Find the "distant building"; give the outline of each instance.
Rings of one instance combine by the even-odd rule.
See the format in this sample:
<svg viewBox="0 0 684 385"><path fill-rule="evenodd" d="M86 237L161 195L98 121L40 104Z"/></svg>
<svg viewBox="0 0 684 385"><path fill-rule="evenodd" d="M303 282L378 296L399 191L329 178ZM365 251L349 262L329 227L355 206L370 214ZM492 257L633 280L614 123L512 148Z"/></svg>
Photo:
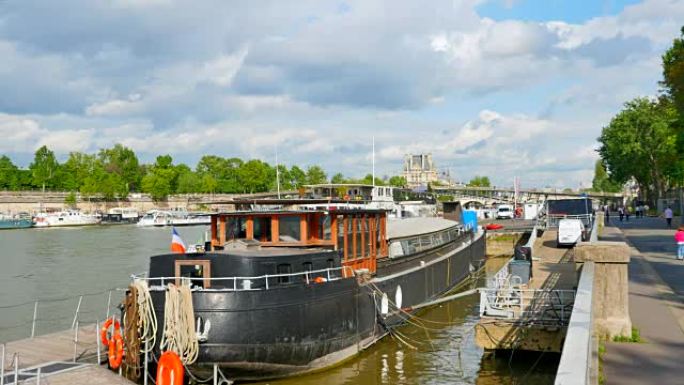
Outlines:
<svg viewBox="0 0 684 385"><path fill-rule="evenodd" d="M432 159L432 154L421 154L417 155L410 154L405 155L403 175L407 182L409 188L416 188L422 186L426 186L430 183L437 181L438 177L437 171Z"/></svg>

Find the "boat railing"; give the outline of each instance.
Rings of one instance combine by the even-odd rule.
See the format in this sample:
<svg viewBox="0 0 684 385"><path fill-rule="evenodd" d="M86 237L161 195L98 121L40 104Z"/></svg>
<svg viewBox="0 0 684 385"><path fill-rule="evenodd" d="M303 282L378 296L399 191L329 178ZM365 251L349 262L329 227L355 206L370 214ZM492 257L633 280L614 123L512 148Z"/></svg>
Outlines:
<svg viewBox="0 0 684 385"><path fill-rule="evenodd" d="M184 281L197 282L211 281L211 285L207 288L197 285L192 286L192 291L222 290L220 291L244 291L267 290L277 287L282 287L297 282L293 278L301 278L300 282L308 284L320 284L354 276L354 270L349 266L338 267L315 270L309 270L292 273L268 274L257 276L210 277L192 277L184 276L148 277L144 274L130 276L134 280L144 280L148 282L151 290L155 291L166 290L165 284L172 283L177 284ZM342 274L346 271L351 274Z"/></svg>

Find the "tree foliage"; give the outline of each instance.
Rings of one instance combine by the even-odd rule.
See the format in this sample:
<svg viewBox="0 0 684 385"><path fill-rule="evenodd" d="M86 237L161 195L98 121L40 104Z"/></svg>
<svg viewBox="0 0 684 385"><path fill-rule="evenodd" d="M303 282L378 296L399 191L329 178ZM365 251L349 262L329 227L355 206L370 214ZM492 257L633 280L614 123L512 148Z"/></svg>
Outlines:
<svg viewBox="0 0 684 385"><path fill-rule="evenodd" d="M53 152L47 148L48 147L44 145L35 152L34 160L29 167L31 171L34 185L45 190L46 187L52 187L52 183L58 170L58 163Z"/></svg>
<svg viewBox="0 0 684 385"><path fill-rule="evenodd" d="M620 184L624 183L633 178L646 194L647 199L659 198L670 187L674 177L679 174L678 168L679 158L677 151L677 134L674 125L677 119L677 113L669 99L663 97L656 100L645 98L638 98L625 103L623 110L617 114L603 130L598 140L601 145L599 151L611 179Z"/></svg>
<svg viewBox="0 0 684 385"><path fill-rule="evenodd" d="M389 180L388 184L392 186L399 187L405 187L407 186L407 182L404 176L392 176Z"/></svg>
<svg viewBox="0 0 684 385"><path fill-rule="evenodd" d="M670 97L674 104L680 115L684 115L684 27L682 27L680 37L673 40L673 45L662 55L663 77L661 84L665 88L666 94Z"/></svg>
<svg viewBox="0 0 684 385"><path fill-rule="evenodd" d="M491 185L490 181L488 177L489 176L475 176L469 181L467 185L473 187L490 187Z"/></svg>
<svg viewBox="0 0 684 385"><path fill-rule="evenodd" d="M599 192L619 192L621 189L621 184L617 183L610 179L602 160L600 159L596 161L595 166L594 177L592 183L592 190Z"/></svg>

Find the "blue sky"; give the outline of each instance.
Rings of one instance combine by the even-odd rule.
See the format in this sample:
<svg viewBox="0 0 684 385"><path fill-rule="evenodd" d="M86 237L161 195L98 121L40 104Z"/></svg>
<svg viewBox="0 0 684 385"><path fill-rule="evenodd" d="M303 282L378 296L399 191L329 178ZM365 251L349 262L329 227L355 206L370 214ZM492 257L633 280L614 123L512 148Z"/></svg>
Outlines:
<svg viewBox="0 0 684 385"><path fill-rule="evenodd" d="M665 0L621 1L434 0L429 2L348 0L257 1L123 0L66 0L58 1L0 1L0 137L0 151L26 167L37 147L46 144L64 160L70 151L92 152L121 143L132 148L148 163L158 154L170 153L176 161L194 165L203 154L272 160L277 146L280 160L289 165L320 164L330 172L362 177L371 169L370 138L376 137L376 167L380 175L400 174L404 153L431 152L440 171L448 169L454 178L465 182L475 175L488 175L497 185L511 185L513 176L519 175L523 186L577 187L591 182L599 132L629 98L657 95L661 55L684 24L684 1Z"/></svg>

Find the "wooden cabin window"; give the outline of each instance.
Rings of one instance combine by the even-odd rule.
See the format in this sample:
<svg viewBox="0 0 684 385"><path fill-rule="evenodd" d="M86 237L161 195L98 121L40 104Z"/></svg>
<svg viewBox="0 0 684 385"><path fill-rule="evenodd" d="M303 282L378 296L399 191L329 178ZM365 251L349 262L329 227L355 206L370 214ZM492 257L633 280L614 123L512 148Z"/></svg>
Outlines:
<svg viewBox="0 0 684 385"><path fill-rule="evenodd" d="M211 287L211 282L209 278L211 277L211 264L209 260L175 260L175 277L185 277L190 278L192 285L207 288ZM175 284L180 285L181 283L179 278L177 278Z"/></svg>
<svg viewBox="0 0 684 385"><path fill-rule="evenodd" d="M322 215L318 217L318 238L322 240L331 240L331 215Z"/></svg>
<svg viewBox="0 0 684 385"><path fill-rule="evenodd" d="M271 242L271 217L254 217L254 239L261 242Z"/></svg>
<svg viewBox="0 0 684 385"><path fill-rule="evenodd" d="M246 218L233 217L226 218L225 234L225 238L228 242L230 240L241 239L245 239L247 234L246 233Z"/></svg>
<svg viewBox="0 0 684 385"><path fill-rule="evenodd" d="M300 216L281 216L279 219L279 241L284 242L300 242L301 238L301 226L300 222L301 220Z"/></svg>

